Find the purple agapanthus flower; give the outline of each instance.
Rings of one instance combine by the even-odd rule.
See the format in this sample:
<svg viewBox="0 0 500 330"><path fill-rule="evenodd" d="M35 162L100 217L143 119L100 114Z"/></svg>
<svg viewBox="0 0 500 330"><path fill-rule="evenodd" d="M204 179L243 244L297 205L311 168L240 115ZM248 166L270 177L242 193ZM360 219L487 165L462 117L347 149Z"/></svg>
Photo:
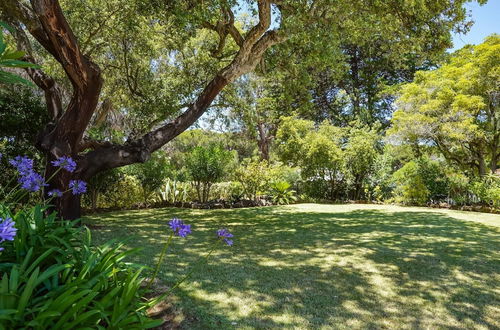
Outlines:
<svg viewBox="0 0 500 330"><path fill-rule="evenodd" d="M186 224L180 219L174 217L173 219L169 221L169 225L173 232L179 236L181 237L185 237L189 234L191 234L191 225Z"/></svg>
<svg viewBox="0 0 500 330"><path fill-rule="evenodd" d="M233 233L232 235L227 229L219 229L217 232L217 236L224 241L227 245L232 246L233 244L233 240L227 239L233 237Z"/></svg>
<svg viewBox="0 0 500 330"><path fill-rule="evenodd" d="M73 195L79 195L85 193L87 189L87 186L85 182L81 180L70 180L69 185L69 187L72 191Z"/></svg>
<svg viewBox="0 0 500 330"><path fill-rule="evenodd" d="M17 229L14 227L15 223L12 219L13 218L6 218L4 219L0 218L0 243L1 243L7 240L9 241L13 241L15 236L16 236Z"/></svg>
<svg viewBox="0 0 500 330"><path fill-rule="evenodd" d="M50 196L53 197L60 197L64 194L58 189L54 189L48 192L49 197Z"/></svg>
<svg viewBox="0 0 500 330"><path fill-rule="evenodd" d="M184 238L185 237L189 234L191 234L191 225L185 224L183 224L179 230L178 233L179 236Z"/></svg>
<svg viewBox="0 0 500 330"><path fill-rule="evenodd" d="M53 166L59 167L64 169L68 171L69 172L74 172L77 166L76 162L70 157L64 156L63 156L59 158L58 159L51 162Z"/></svg>
<svg viewBox="0 0 500 330"><path fill-rule="evenodd" d="M32 171L22 175L19 179L19 183L21 184L21 188L29 191L34 192L38 191L43 187L48 185L45 182L43 177L39 174L33 171Z"/></svg>
<svg viewBox="0 0 500 330"><path fill-rule="evenodd" d="M33 172L33 160L25 156L16 156L15 158L10 160L9 163L16 168L20 175L26 176L32 172Z"/></svg>

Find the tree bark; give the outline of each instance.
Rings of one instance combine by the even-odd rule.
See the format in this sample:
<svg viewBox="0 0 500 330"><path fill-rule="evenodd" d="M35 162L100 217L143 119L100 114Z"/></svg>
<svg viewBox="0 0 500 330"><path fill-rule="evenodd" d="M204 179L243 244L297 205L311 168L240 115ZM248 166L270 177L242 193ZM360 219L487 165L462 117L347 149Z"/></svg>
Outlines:
<svg viewBox="0 0 500 330"><path fill-rule="evenodd" d="M264 122L259 122L257 125L258 135L259 133L258 142L257 140L260 156L262 160L264 160L269 161L270 157L269 152L269 148L270 140L273 138L269 136L268 135L266 131Z"/></svg>

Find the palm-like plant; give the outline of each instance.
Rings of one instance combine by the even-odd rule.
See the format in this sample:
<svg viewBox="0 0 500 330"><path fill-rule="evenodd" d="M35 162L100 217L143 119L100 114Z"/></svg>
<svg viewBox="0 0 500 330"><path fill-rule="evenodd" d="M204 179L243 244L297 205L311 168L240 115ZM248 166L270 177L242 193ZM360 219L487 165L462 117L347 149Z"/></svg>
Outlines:
<svg viewBox="0 0 500 330"><path fill-rule="evenodd" d="M279 205L287 205L297 200L296 194L295 190L290 189L291 187L290 183L283 181L278 181L272 183L270 187L270 195L274 204Z"/></svg>

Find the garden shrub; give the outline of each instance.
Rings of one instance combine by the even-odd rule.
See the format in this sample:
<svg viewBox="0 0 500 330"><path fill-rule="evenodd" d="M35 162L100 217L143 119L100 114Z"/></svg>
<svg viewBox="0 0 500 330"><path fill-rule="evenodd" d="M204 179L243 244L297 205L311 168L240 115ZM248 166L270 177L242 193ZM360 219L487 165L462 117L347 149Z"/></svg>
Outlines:
<svg viewBox="0 0 500 330"><path fill-rule="evenodd" d="M269 163L265 160L255 159L245 159L236 170L233 177L243 186L244 193L246 197L253 200L257 200L258 197L265 193L266 190L270 181L270 170Z"/></svg>
<svg viewBox="0 0 500 330"><path fill-rule="evenodd" d="M210 196L210 190L212 185L216 182L220 181L226 174L226 170L231 164L235 160L236 156L233 152L228 151L217 145L211 145L208 147L195 147L188 156L186 162L186 166L189 174L195 186L198 196L198 200L203 203L207 202Z"/></svg>
<svg viewBox="0 0 500 330"><path fill-rule="evenodd" d="M492 174L481 178L472 183L471 188L472 193L483 203L492 206L496 208L500 208L500 176Z"/></svg>
<svg viewBox="0 0 500 330"><path fill-rule="evenodd" d="M126 173L133 176L138 180L142 194L142 201L145 206L149 205L153 202L151 198L156 191L161 187L167 177L170 173L170 165L164 153L156 152L147 162L139 164L132 165L125 169Z"/></svg>
<svg viewBox="0 0 500 330"><path fill-rule="evenodd" d="M416 160L418 167L418 174L422 179L424 184L429 192L429 198L435 200L442 199L448 195L449 185L443 163L437 160L433 160L428 157L421 157Z"/></svg>
<svg viewBox="0 0 500 330"><path fill-rule="evenodd" d="M396 201L408 205L424 205L428 200L430 193L425 184L419 172L419 167L418 163L414 161L410 161L393 174L393 179L396 184L396 188L394 192L396 196Z"/></svg>
<svg viewBox="0 0 500 330"><path fill-rule="evenodd" d="M142 199L143 195L143 191L141 187L140 182L135 176L124 174L119 181L116 181L107 192L101 195L101 199L97 206L100 208L118 208L123 209L132 208L138 205Z"/></svg>
<svg viewBox="0 0 500 330"><path fill-rule="evenodd" d="M468 177L462 173L452 171L447 173L447 177L448 185L449 196L455 204L462 205L468 203L470 198L469 199L470 185L470 181Z"/></svg>

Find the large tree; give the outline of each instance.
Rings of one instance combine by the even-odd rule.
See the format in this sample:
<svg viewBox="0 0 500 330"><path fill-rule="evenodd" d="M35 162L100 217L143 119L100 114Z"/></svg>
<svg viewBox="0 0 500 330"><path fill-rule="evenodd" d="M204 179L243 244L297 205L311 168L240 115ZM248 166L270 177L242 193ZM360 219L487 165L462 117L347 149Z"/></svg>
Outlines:
<svg viewBox="0 0 500 330"><path fill-rule="evenodd" d="M489 171L494 173L500 164L500 92L500 35L491 35L484 43L477 46L467 46L453 54L449 61L436 70L425 72L418 72L413 83L403 86L398 102L398 109L394 115L392 133L406 143L428 146L435 146L447 160L467 170L483 175Z"/></svg>
<svg viewBox="0 0 500 330"><path fill-rule="evenodd" d="M424 47L430 36L445 41L449 40L449 31L462 23L466 16L462 5L466 0L399 1L347 0L342 1L322 0L313 1L279 0L234 1L228 0L208 1L110 0L63 1L51 0L3 0L0 4L1 16L15 26L18 44L27 54L26 59L43 65L43 69L27 67L27 72L36 85L44 91L50 121L39 135L37 146L50 160L68 154L77 159L78 167L74 174L60 172L49 185L58 188L66 187L70 179L87 179L104 170L145 161L157 150L192 125L211 105L226 85L254 69L262 61L264 53L272 46L280 43L284 46L279 50L273 50L270 55L284 57L300 48L306 49L306 53L327 53L331 49L324 49L325 40L336 38L340 31L349 31L357 35L381 34L405 40L401 45L415 48ZM124 118L134 117L143 122L138 129L118 140L92 141L91 127L111 108L108 104L119 96L127 106L119 108ZM79 199L66 193L57 206L65 218L77 218L80 212ZM157 77L185 74L197 77L176 85ZM235 16L238 7L253 14L252 18L237 24ZM191 42L203 30L212 31L207 45L200 39L198 44ZM211 56L210 65L200 66L200 56ZM55 170L48 161L46 176L51 176ZM63 69L64 74L56 75L55 63ZM103 87L103 75L113 88ZM186 43L191 46L192 54L185 54ZM215 45L209 41L215 36L219 37ZM147 44L151 37L155 40L153 45ZM204 74L197 75L197 69Z"/></svg>

